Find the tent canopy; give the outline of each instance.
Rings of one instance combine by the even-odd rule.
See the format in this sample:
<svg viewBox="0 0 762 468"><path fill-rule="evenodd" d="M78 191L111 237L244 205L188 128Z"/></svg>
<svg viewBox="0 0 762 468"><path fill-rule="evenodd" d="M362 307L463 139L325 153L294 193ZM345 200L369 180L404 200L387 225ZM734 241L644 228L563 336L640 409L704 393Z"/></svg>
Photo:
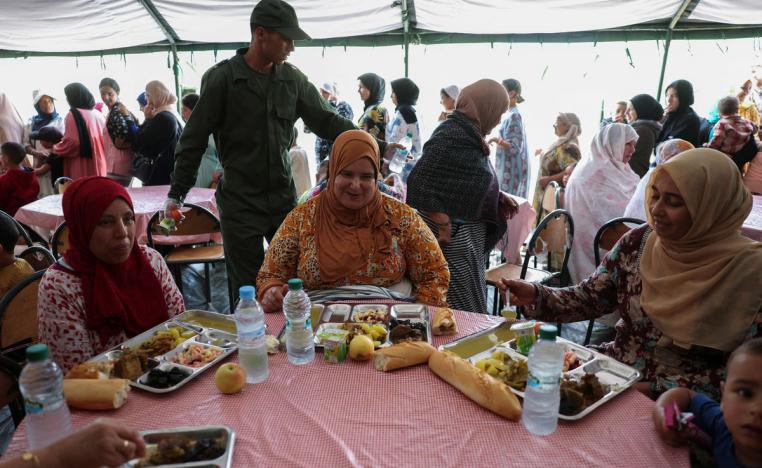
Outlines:
<svg viewBox="0 0 762 468"><path fill-rule="evenodd" d="M417 43L474 42L563 42L653 39L754 37L762 33L762 11L757 0L372 0L346 1L292 0L303 28L314 40L299 42L299 46L357 45L362 46ZM228 49L248 43L250 36L248 20L254 1L248 0L15 0L0 2L0 56L11 57L38 55L81 55L172 50Z"/></svg>

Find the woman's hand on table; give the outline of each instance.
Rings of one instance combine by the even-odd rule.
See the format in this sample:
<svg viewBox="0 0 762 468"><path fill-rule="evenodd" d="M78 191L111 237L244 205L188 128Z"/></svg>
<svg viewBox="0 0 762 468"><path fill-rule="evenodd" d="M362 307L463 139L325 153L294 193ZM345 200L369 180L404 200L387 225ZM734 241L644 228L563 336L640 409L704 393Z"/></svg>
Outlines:
<svg viewBox="0 0 762 468"><path fill-rule="evenodd" d="M534 304L537 293L535 285L529 282L521 280L511 280L503 278L497 285L503 295L510 294L510 303L513 305L522 306L526 306Z"/></svg>
<svg viewBox="0 0 762 468"><path fill-rule="evenodd" d="M501 217L508 219L513 218L518 212L519 206L515 199L508 194L501 191L499 198L499 208Z"/></svg>
<svg viewBox="0 0 762 468"><path fill-rule="evenodd" d="M262 298L261 303L265 312L268 313L274 313L280 311L282 308L284 297L288 290L288 285L283 285L281 286L273 286L266 290Z"/></svg>
<svg viewBox="0 0 762 468"><path fill-rule="evenodd" d="M50 446L41 450L37 454L39 461L39 466L53 467L74 466L81 468L95 468L105 466L113 467L120 466L128 461L145 456L145 445L143 439L137 431L127 428L123 423L107 419L97 419L95 422L73 433Z"/></svg>

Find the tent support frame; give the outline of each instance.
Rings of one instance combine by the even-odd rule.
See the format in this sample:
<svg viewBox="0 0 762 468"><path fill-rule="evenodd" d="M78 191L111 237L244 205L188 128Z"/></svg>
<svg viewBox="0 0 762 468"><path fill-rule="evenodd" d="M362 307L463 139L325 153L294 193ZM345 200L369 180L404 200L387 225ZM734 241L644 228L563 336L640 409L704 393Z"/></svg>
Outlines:
<svg viewBox="0 0 762 468"><path fill-rule="evenodd" d="M175 95L177 96L177 111L181 112L181 102L180 67L177 43L180 40L178 35L155 6L151 0L137 0L156 23L168 41L173 61L172 67L174 78Z"/></svg>
<svg viewBox="0 0 762 468"><path fill-rule="evenodd" d="M673 32L675 28L681 20L687 17L695 8L701 0L684 0L678 8L668 26L659 80L657 93L656 95L658 101L662 93L665 73Z"/></svg>

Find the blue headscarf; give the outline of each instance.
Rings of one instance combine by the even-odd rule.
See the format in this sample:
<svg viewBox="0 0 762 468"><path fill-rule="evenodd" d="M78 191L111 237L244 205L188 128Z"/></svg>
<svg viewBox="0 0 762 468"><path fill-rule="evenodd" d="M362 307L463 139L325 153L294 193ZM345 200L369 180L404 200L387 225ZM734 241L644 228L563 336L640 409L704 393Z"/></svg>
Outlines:
<svg viewBox="0 0 762 468"><path fill-rule="evenodd" d="M32 117L31 126L31 131L36 131L43 127L47 125L51 122L60 118L59 114L55 109L55 105L53 112L48 114L42 112L39 106L39 102L44 96L48 96L49 98L53 99L51 96L42 92L40 92L34 96L34 107L38 114Z"/></svg>

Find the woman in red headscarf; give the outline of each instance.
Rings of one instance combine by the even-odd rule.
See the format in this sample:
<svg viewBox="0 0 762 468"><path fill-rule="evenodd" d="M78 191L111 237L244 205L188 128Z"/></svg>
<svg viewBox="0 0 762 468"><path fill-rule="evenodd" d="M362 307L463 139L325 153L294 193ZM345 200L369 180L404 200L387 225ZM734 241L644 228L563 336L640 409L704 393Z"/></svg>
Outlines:
<svg viewBox="0 0 762 468"><path fill-rule="evenodd" d="M161 255L154 250L136 243L135 220L132 202L126 190L116 182L104 177L89 177L75 180L65 192L63 199L64 216L69 230L69 248L61 259L46 272L40 284L38 296L38 328L40 341L47 344L55 361L66 370L184 311L183 299Z"/></svg>

